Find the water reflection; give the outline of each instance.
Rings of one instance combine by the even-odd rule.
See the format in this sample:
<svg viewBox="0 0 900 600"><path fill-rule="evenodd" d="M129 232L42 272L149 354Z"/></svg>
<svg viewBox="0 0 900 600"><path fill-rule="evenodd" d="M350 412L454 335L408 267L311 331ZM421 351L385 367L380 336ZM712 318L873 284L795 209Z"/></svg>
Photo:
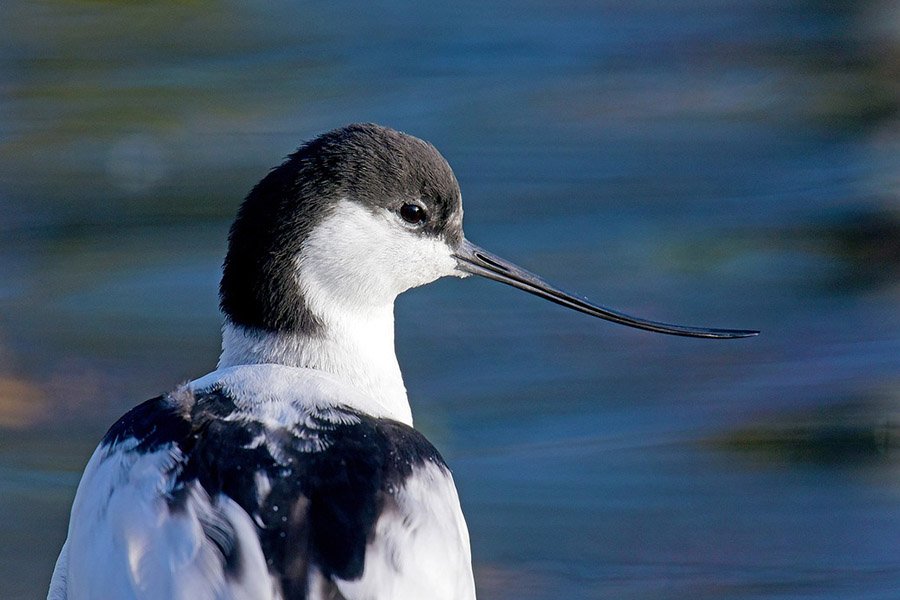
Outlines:
<svg viewBox="0 0 900 600"><path fill-rule="evenodd" d="M900 504L896 445L900 367L898 151L898 8L892 2L584 2L338 3L13 1L4 3L0 26L0 79L7 109L0 113L0 511L0 596L31 599L44 591L80 470L104 428L127 407L214 366L218 347L216 284L228 223L241 197L274 163L306 137L348 121L375 120L430 139L447 155L462 182L470 238L595 300L659 320L763 329L758 340L725 345L664 338L595 323L486 282L445 281L402 297L398 305L398 350L420 425L453 464L471 527L479 586L483 598L892 598L900 585Z"/></svg>
<svg viewBox="0 0 900 600"><path fill-rule="evenodd" d="M896 461L896 453L900 445L900 407L895 394L887 394L883 399L873 398L829 406L796 415L784 414L770 415L767 419L749 425L708 442L723 449L740 451L764 464L783 463L816 463L826 465L889 465Z"/></svg>

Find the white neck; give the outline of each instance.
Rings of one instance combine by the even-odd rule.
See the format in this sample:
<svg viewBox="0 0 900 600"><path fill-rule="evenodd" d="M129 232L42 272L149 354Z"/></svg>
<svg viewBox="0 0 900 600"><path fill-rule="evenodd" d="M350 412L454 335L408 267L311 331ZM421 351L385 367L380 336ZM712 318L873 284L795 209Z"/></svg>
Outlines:
<svg viewBox="0 0 900 600"><path fill-rule="evenodd" d="M452 250L444 240L415 233L395 214L385 210L374 211L356 202L341 200L335 204L333 212L319 223L304 241L302 250L296 258L295 282L298 299L322 325L312 333L275 333L226 323L223 332L223 350L218 367L270 363L314 369L331 374L384 407L386 413L402 422L411 423L411 410L395 353L393 307L397 295L408 289L448 275L461 276Z"/></svg>
<svg viewBox="0 0 900 600"><path fill-rule="evenodd" d="M394 348L393 304L382 310L364 315L341 315L341 319L323 319L324 327L315 335L270 332L238 326L227 321L223 328L222 352L218 368L252 364L276 364L314 369L331 374L376 401L392 419L412 424L411 410Z"/></svg>

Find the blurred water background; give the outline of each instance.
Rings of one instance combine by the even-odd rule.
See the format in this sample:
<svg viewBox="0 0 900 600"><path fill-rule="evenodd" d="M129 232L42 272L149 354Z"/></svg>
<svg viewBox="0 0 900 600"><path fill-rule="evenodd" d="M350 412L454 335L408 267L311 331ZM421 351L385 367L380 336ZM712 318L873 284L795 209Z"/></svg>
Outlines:
<svg viewBox="0 0 900 600"><path fill-rule="evenodd" d="M599 302L642 316L688 324L763 329L754 341L712 342L657 336L596 321L489 282L444 281L401 297L397 307L398 350L418 423L453 467L471 530L477 581L482 599L900 599L900 117L900 4L886 0L688 0L680 2L585 0L389 2L3 0L0 18L0 598L38 598L45 592L81 469L106 427L131 405L214 369L220 342L216 287L228 224L248 188L305 139L350 121L377 121L432 141L454 166L464 192L468 238Z"/></svg>

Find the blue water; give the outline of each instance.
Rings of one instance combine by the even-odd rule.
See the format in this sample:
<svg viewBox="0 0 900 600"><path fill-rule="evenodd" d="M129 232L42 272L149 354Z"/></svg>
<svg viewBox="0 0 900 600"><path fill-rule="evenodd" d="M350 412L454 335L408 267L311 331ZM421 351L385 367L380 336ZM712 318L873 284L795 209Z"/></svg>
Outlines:
<svg viewBox="0 0 900 600"><path fill-rule="evenodd" d="M900 597L900 443L900 241L897 8L888 2L689 0L681 3L552 1L442 3L155 1L143 3L9 0L0 7L0 510L0 597L33 598L44 594L82 467L107 426L129 406L213 368L218 349L217 279L230 218L249 187L303 140L349 121L378 121L430 140L447 156L462 185L468 238L605 305L645 317L688 324L762 329L756 340L716 342L663 337L598 322L487 281L443 281L400 297L397 307L397 347L418 424L452 465L470 528L481 599L894 599Z"/></svg>

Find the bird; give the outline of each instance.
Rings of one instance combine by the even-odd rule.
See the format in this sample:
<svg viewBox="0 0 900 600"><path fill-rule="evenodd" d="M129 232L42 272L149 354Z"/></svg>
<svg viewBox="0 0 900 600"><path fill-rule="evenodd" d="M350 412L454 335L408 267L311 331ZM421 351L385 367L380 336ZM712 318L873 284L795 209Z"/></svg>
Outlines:
<svg viewBox="0 0 900 600"><path fill-rule="evenodd" d="M536 275L469 242L463 234L461 192L452 169L435 147L417 137L375 124L351 124L322 134L302 145L269 173L247 194L230 229L219 294L223 323L221 356L215 370L134 407L109 429L86 465L73 502L67 534L53 572L48 595L49 600L98 598L149 599L467 600L476 597L468 532L451 471L437 449L416 429L394 346L394 300L400 293L443 277L476 275L501 282L588 315L653 332L692 337L726 339L754 336L758 331L678 326L627 316L555 287Z"/></svg>

